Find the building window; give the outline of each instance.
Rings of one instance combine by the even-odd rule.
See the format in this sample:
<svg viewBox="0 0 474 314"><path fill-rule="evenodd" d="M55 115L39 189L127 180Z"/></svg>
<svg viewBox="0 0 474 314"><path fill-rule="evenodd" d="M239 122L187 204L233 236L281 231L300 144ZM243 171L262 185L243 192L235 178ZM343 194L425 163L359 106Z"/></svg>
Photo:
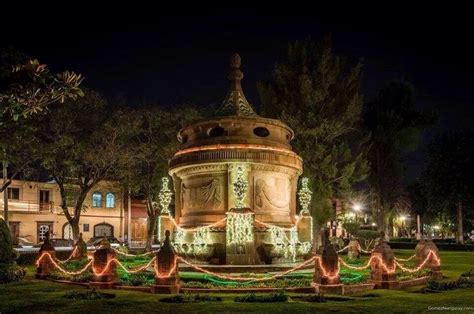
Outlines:
<svg viewBox="0 0 474 314"><path fill-rule="evenodd" d="M46 239L46 235L48 232L49 230L51 237L53 230L53 224L49 222L45 222L45 223L42 222L37 224L37 230L38 242L41 242L45 240Z"/></svg>
<svg viewBox="0 0 474 314"><path fill-rule="evenodd" d="M94 237L105 237L103 236L109 237L113 237L113 226L109 224L105 223L101 223L94 226Z"/></svg>
<svg viewBox="0 0 474 314"><path fill-rule="evenodd" d="M101 207L102 198L102 194L99 192L94 192L92 196L92 207Z"/></svg>
<svg viewBox="0 0 474 314"><path fill-rule="evenodd" d="M89 225L90 224L83 224L83 232L89 232L89 227L90 229Z"/></svg>
<svg viewBox="0 0 474 314"><path fill-rule="evenodd" d="M72 226L68 223L66 223L63 227L63 239L72 240L73 240L73 231Z"/></svg>
<svg viewBox="0 0 474 314"><path fill-rule="evenodd" d="M113 193L109 192L107 193L106 194L106 208L115 208L115 195Z"/></svg>
<svg viewBox="0 0 474 314"><path fill-rule="evenodd" d="M8 199L13 200L20 200L20 188L13 187L9 187L8 190Z"/></svg>

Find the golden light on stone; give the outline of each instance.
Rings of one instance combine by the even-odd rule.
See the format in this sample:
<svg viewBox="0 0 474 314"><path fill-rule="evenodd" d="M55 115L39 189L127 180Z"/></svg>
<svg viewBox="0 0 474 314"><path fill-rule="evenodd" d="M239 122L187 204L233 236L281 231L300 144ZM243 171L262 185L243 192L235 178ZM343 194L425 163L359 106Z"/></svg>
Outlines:
<svg viewBox="0 0 474 314"><path fill-rule="evenodd" d="M309 218L299 224L305 228L295 227L298 218L296 205L298 177L302 172L302 160L292 149L290 143L294 136L292 129L279 120L265 118L257 115L243 93L241 82L243 75L240 69L241 62L239 55L233 55L231 62L231 67L229 76L230 88L227 96L213 118L198 121L181 129L177 136L182 145L169 162L170 167L169 174L173 180L175 196L175 227L172 239L176 248L186 250L207 239L207 248L213 247L215 260L206 259L209 254L194 257L204 262L234 264L262 264L268 257L261 254L272 255L275 261L286 257L287 261L301 259L310 239ZM262 223L285 229L285 252L277 253L278 248L273 242L270 230L265 227L255 225L257 220ZM221 225L213 225L222 220L226 221Z"/></svg>

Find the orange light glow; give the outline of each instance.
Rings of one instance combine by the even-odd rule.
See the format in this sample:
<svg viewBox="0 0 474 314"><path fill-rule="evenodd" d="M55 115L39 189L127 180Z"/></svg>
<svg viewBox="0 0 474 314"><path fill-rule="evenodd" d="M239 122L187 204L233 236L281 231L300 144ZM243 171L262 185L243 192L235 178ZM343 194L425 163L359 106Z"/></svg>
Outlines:
<svg viewBox="0 0 474 314"><path fill-rule="evenodd" d="M257 144L216 144L212 145L205 145L197 147L193 147L177 151L174 156L178 156L184 154L195 152L204 151L224 150L239 149L263 150L276 152L280 152L292 155L295 157L300 158L296 153L291 150L283 148L265 145Z"/></svg>

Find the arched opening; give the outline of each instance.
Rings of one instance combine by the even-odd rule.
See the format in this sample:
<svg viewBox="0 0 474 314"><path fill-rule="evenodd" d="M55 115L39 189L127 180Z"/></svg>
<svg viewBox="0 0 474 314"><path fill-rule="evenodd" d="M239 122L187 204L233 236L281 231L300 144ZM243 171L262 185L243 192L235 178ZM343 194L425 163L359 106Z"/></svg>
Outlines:
<svg viewBox="0 0 474 314"><path fill-rule="evenodd" d="M106 208L115 208L115 195L113 193L109 192L107 193L106 194Z"/></svg>
<svg viewBox="0 0 474 314"><path fill-rule="evenodd" d="M258 127L253 130L254 134L260 137L268 137L269 135L270 134L268 129L264 127Z"/></svg>
<svg viewBox="0 0 474 314"><path fill-rule="evenodd" d="M63 226L63 234L62 238L64 239L73 240L73 230L71 225L69 224L71 223L65 223Z"/></svg>
<svg viewBox="0 0 474 314"><path fill-rule="evenodd" d="M94 192L92 195L92 207L102 207L102 194L99 192Z"/></svg>
<svg viewBox="0 0 474 314"><path fill-rule="evenodd" d="M222 127L219 126L211 128L208 132L209 137L216 137L223 136L225 131L226 130Z"/></svg>

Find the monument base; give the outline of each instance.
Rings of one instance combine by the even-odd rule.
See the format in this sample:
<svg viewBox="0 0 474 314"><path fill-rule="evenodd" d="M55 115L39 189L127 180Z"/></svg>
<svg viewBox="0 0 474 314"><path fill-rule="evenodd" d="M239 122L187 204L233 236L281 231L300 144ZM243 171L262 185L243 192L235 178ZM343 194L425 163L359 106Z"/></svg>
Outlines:
<svg viewBox="0 0 474 314"><path fill-rule="evenodd" d="M343 284L327 284L329 285L322 284L312 283L312 287L314 287L315 293L320 294L318 293L327 294L337 294L341 295L345 293L344 292Z"/></svg>
<svg viewBox="0 0 474 314"><path fill-rule="evenodd" d="M150 291L151 289L151 293L156 294L178 294L179 292L179 285L175 284L177 285L152 285Z"/></svg>

